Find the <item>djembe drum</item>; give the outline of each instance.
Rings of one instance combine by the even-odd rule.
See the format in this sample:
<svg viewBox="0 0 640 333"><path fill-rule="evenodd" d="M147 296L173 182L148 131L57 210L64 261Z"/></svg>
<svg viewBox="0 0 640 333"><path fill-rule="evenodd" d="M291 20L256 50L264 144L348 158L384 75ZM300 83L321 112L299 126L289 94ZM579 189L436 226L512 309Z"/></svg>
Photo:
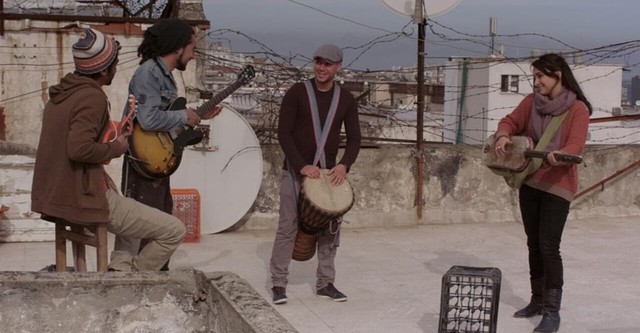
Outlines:
<svg viewBox="0 0 640 333"><path fill-rule="evenodd" d="M317 247L318 233L330 227L332 223L340 218L352 208L354 201L354 193L350 184L347 179L341 184L336 186L331 184L330 178L327 174L328 170L322 169L320 177L316 179L305 177L302 183L300 193L298 200L298 232L296 236L292 259L299 261L305 261L311 259L314 255Z"/></svg>

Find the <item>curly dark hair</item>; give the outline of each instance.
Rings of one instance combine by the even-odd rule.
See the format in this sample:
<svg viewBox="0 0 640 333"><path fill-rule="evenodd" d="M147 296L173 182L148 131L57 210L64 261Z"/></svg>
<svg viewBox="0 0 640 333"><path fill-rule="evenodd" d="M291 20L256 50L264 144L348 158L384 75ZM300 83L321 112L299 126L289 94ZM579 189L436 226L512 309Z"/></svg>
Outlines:
<svg viewBox="0 0 640 333"><path fill-rule="evenodd" d="M165 55L185 47L189 44L194 33L193 29L185 20L174 18L169 18L165 19L161 19L152 26L147 29L144 33L143 40L138 49L138 56L142 57L140 64L150 59Z"/></svg>

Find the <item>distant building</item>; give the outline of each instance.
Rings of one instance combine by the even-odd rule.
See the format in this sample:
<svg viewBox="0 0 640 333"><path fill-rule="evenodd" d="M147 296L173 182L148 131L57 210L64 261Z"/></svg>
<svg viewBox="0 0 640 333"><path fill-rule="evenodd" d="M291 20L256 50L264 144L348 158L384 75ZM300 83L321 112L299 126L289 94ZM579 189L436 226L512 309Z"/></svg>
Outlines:
<svg viewBox="0 0 640 333"><path fill-rule="evenodd" d="M636 103L640 101L640 76L635 75L631 80L630 90L629 95L630 95L629 102L630 105L634 106L638 105Z"/></svg>
<svg viewBox="0 0 640 333"><path fill-rule="evenodd" d="M453 58L446 64L444 107L444 141L471 144L482 144L490 134L494 132L500 119L513 110L525 96L533 92L533 83L530 72L530 62L516 62L492 58ZM573 64L572 70L584 93L593 106L594 112L591 118L610 117L621 109L622 89L622 65L591 65ZM616 144L636 142L640 139L635 124L619 121L610 121L591 125L588 144Z"/></svg>

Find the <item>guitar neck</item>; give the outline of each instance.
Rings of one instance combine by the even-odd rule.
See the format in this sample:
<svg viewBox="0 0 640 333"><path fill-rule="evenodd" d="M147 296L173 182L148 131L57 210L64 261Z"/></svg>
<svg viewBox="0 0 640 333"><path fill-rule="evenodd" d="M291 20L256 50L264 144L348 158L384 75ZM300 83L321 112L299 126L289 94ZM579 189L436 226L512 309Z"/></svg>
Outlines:
<svg viewBox="0 0 640 333"><path fill-rule="evenodd" d="M575 163L577 164L582 163L583 160L581 156L568 154L564 154L554 153L554 157L559 161L569 163ZM529 157L546 159L548 152L531 150L524 151L525 156Z"/></svg>
<svg viewBox="0 0 640 333"><path fill-rule="evenodd" d="M201 117L212 109L221 102L227 97L241 86L244 84L239 80L238 80L228 86L209 100L200 106L196 109L196 113Z"/></svg>

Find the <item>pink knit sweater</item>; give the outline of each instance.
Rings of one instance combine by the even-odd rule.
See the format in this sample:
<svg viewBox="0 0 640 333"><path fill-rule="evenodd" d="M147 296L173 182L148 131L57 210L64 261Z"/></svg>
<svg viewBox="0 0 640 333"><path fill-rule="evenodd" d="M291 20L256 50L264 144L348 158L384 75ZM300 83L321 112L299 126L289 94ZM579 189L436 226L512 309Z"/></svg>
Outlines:
<svg viewBox="0 0 640 333"><path fill-rule="evenodd" d="M524 183L529 186L561 197L569 201L573 200L578 188L578 165L574 164L558 166L554 166L545 163L531 176ZM561 136L561 151L570 154L581 155L584 149L588 131L589 119L589 112L587 107L582 101L576 101L571 107L567 116L558 130ZM496 133L496 137L504 135L524 135L531 136L527 131L533 104L534 94L530 94L524 98L512 113L500 120Z"/></svg>

